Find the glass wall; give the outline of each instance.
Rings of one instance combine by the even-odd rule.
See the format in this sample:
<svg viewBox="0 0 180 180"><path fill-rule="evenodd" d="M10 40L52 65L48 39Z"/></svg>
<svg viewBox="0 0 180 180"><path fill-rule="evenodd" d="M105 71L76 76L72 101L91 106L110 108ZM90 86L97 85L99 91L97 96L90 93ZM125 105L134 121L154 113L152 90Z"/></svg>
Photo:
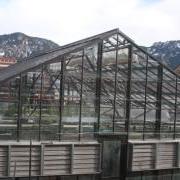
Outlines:
<svg viewBox="0 0 180 180"><path fill-rule="evenodd" d="M165 67L150 57L144 52L141 51L136 48L133 48L131 60L131 75L130 79L131 83L131 88L130 92L131 96L130 103L131 109L130 107L129 131L131 139L151 139L158 138L156 139L165 138L169 138L173 139L176 135L178 126L178 92L177 76Z"/></svg>
<svg viewBox="0 0 180 180"><path fill-rule="evenodd" d="M81 85L80 85L82 70L82 52L78 53L80 54L73 54L69 57L68 58L64 64L63 81L62 87L63 85L62 91L64 91L61 98L64 102L65 103L61 104L63 106L62 111L62 136L63 140L67 140L68 138L72 140L76 140L78 139L79 127L79 123L78 125L79 119L80 109Z"/></svg>
<svg viewBox="0 0 180 180"><path fill-rule="evenodd" d="M179 137L179 124L180 120L179 111L179 78L167 68L152 58L142 49L137 46L129 39L120 33L114 33L92 41L87 45L69 52L67 47L67 53L38 66L23 73L1 85L0 90L0 112L1 124L2 133L1 137L5 139L8 133L11 129L13 135L11 137L15 139L52 140L82 140L93 139L95 135L100 133L126 135L128 134L130 139L175 138Z"/></svg>
<svg viewBox="0 0 180 180"><path fill-rule="evenodd" d="M171 138L171 140L174 136L175 126L174 128L176 121L176 112L175 114L176 108L176 76L168 71L165 67L163 70L163 72L162 89L161 108L161 138Z"/></svg>
<svg viewBox="0 0 180 180"><path fill-rule="evenodd" d="M95 45L84 49L83 54L82 61L82 65L83 69L81 76L81 99L80 114L79 114L81 122L81 132L80 130L82 140L86 140L89 138L93 138L94 136L95 129L97 124L96 103L96 86L97 66L97 53L98 49L97 45Z"/></svg>
<svg viewBox="0 0 180 180"><path fill-rule="evenodd" d="M104 47L101 70L101 94L100 113L100 121L101 119L100 126L100 131L105 132L112 132L113 130L114 111L114 103L115 85L115 70L113 65L117 64L116 63L116 50L110 51L106 51L105 47L107 47L105 45L109 43L105 42L104 43Z"/></svg>
<svg viewBox="0 0 180 180"><path fill-rule="evenodd" d="M19 103L20 101L18 97L19 91L19 82L20 78L18 77L16 77L0 85L0 140L13 140L17 139L17 133L18 135L17 128L18 110Z"/></svg>
<svg viewBox="0 0 180 180"><path fill-rule="evenodd" d="M127 180L178 180L180 176L180 174L177 172L171 172L170 174L169 170L167 173L163 172L164 173L151 172L151 175L139 175L132 177L128 177Z"/></svg>
<svg viewBox="0 0 180 180"><path fill-rule="evenodd" d="M131 72L132 70L131 79L131 101L130 120L130 125L129 129L130 133L130 138L141 139L143 138L143 131L145 131L144 124L145 126L146 114L147 107L146 104L147 82L147 68L148 62L147 55L135 48L133 48L131 64Z"/></svg>

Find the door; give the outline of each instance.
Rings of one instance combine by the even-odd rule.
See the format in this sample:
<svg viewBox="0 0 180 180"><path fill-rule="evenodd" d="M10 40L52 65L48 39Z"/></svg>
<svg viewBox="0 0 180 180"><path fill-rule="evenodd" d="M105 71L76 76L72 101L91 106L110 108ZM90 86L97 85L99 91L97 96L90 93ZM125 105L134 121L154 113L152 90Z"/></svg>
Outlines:
<svg viewBox="0 0 180 180"><path fill-rule="evenodd" d="M103 140L102 145L103 146L102 151L102 179L117 179L119 180L120 174L119 175L120 169L120 157L121 141L119 140Z"/></svg>

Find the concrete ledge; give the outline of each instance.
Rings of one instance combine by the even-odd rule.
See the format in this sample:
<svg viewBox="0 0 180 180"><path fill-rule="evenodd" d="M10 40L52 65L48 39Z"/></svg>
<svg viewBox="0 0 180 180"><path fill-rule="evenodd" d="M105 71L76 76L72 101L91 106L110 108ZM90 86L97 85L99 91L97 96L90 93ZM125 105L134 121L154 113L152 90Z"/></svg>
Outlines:
<svg viewBox="0 0 180 180"><path fill-rule="evenodd" d="M8 143L10 142L2 143L1 141L0 148L0 177L17 177L40 176L48 176L65 175L88 174L96 174L100 172L100 145L96 142L88 142L90 143L80 142L73 143L67 142L50 142L52 143L33 142L30 146L30 142L26 141L27 142L14 142Z"/></svg>
<svg viewBox="0 0 180 180"><path fill-rule="evenodd" d="M128 167L129 171L139 171L154 170L171 169L175 169L180 168L179 163L180 165L180 151L179 153L180 145L180 141L176 140L150 140L146 141L129 141L128 145L129 149L128 154L129 152Z"/></svg>

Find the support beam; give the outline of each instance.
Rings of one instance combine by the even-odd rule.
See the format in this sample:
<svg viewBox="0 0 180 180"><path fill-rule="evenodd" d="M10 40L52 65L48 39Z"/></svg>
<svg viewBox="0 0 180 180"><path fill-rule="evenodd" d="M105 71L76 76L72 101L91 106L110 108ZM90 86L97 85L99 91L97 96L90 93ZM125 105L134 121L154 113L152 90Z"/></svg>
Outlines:
<svg viewBox="0 0 180 180"><path fill-rule="evenodd" d="M132 68L132 47L130 44L128 54L128 66L127 79L126 94L126 105L125 120L126 118L125 125L125 130L127 133L127 138L128 140L129 130L129 125L130 117L131 101L131 84Z"/></svg>
<svg viewBox="0 0 180 180"><path fill-rule="evenodd" d="M148 56L146 56L146 69L145 74L146 72L145 77L145 87L144 98L145 96L144 101L144 113L143 128L143 141L145 138L146 124L146 115L148 111L147 110L147 89L148 75Z"/></svg>
<svg viewBox="0 0 180 180"><path fill-rule="evenodd" d="M95 131L99 132L100 128L100 111L101 95L101 80L102 72L101 74L102 69L102 65L103 51L103 42L102 40L99 44L98 42L97 63L97 67L96 82L96 95L95 106L95 110L97 118L97 130Z"/></svg>
<svg viewBox="0 0 180 180"><path fill-rule="evenodd" d="M79 129L78 127L79 130L78 138L79 142L81 139L82 125L82 101L83 103L82 99L83 89L84 75L84 50L82 51L82 55L81 70L81 74L80 89L80 102L79 117Z"/></svg>
<svg viewBox="0 0 180 180"><path fill-rule="evenodd" d="M74 144L72 144L71 147L71 163L70 170L71 174L73 174L74 168Z"/></svg>
<svg viewBox="0 0 180 180"><path fill-rule="evenodd" d="M40 157L41 155L40 160L40 175L43 176L44 172L44 151L45 145L43 144L41 144L40 151Z"/></svg>
<svg viewBox="0 0 180 180"><path fill-rule="evenodd" d="M130 112L131 104L131 100L130 102L131 96L131 83L132 67L131 68L132 60L132 47L130 44L128 52L128 69L127 78L126 95L126 106L125 123L125 130L127 133L127 135L125 139L121 144L121 148L120 165L120 180L126 180L128 168L128 146L129 130Z"/></svg>
<svg viewBox="0 0 180 180"><path fill-rule="evenodd" d="M40 92L39 107L39 125L38 136L38 140L41 141L41 127L42 113L42 104L43 90L43 73L44 75L43 71L44 73L43 64L42 66L41 73L40 88Z"/></svg>
<svg viewBox="0 0 180 180"><path fill-rule="evenodd" d="M129 156L127 156L128 152L127 154L128 150L128 146L127 141L122 141L121 144L121 148L120 153L121 151L120 158L120 176L119 180L126 180L128 164L127 160L128 161L127 157Z"/></svg>
<svg viewBox="0 0 180 180"><path fill-rule="evenodd" d="M117 38L116 49L116 53L115 68L115 78L114 91L114 95L113 110L113 132L115 132L115 122L116 114L115 116L116 110L116 102L117 88L117 73L118 67L117 69L118 55L118 35L117 33Z"/></svg>
<svg viewBox="0 0 180 180"><path fill-rule="evenodd" d="M31 176L32 172L31 173L32 169L32 140L30 137L30 141L29 152L29 180L31 180Z"/></svg>
<svg viewBox="0 0 180 180"><path fill-rule="evenodd" d="M161 107L162 93L162 89L163 73L163 68L160 64L158 67L157 80L157 89L156 93L157 91L156 98L156 115L155 130L155 137L159 139L160 139L160 135L161 123Z"/></svg>
<svg viewBox="0 0 180 180"><path fill-rule="evenodd" d="M60 92L59 97L59 127L58 127L59 141L60 141L62 137L61 138L62 130L62 117L64 102L64 77L65 65L65 61L61 61L61 65L60 78L60 90L59 94Z"/></svg>
<svg viewBox="0 0 180 180"><path fill-rule="evenodd" d="M17 141L19 142L20 141L20 137L21 125L22 111L22 76L20 73L19 78L17 84L18 82L18 111L17 126Z"/></svg>
<svg viewBox="0 0 180 180"><path fill-rule="evenodd" d="M175 95L175 99L174 112L174 126L173 139L176 139L176 129L177 115L177 98L178 88L177 90L178 86L177 88L178 84L178 79L176 76L176 80L175 84L176 82Z"/></svg>
<svg viewBox="0 0 180 180"><path fill-rule="evenodd" d="M8 149L7 162L7 176L9 177L10 176L11 164L11 145L8 145Z"/></svg>

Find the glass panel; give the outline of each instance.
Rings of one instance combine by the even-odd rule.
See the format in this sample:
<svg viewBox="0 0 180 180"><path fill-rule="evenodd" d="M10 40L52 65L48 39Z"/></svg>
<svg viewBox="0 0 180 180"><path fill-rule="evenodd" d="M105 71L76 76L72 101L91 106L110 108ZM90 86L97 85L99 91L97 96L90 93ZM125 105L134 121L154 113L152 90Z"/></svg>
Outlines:
<svg viewBox="0 0 180 180"><path fill-rule="evenodd" d="M173 180L179 180L180 178L180 173L174 173L173 176Z"/></svg>
<svg viewBox="0 0 180 180"><path fill-rule="evenodd" d="M158 66L159 64L155 61L150 58L148 58L147 77L147 81L146 98L146 104L145 121L145 138L147 139L156 138L155 130L156 122L156 118L157 94L158 73Z"/></svg>
<svg viewBox="0 0 180 180"><path fill-rule="evenodd" d="M95 123L96 125L97 123L97 115L95 110L96 94L96 90L97 62L97 46L94 46L87 48L84 50L83 65L83 78L82 83L83 81L82 88L82 108L81 115L82 121L82 129L81 129L83 134L82 138L84 139L91 138L89 137L94 138Z"/></svg>
<svg viewBox="0 0 180 180"><path fill-rule="evenodd" d="M62 130L63 136L63 140L77 140L79 131L79 120L80 100L81 87L80 83L81 81L82 65L81 67L82 59L82 54L77 56L74 55L71 59L66 61L66 64L64 72L64 95L63 100L64 98L64 103L62 119L62 126L63 132Z"/></svg>
<svg viewBox="0 0 180 180"><path fill-rule="evenodd" d="M22 74L22 109L21 128L21 139L25 140L28 139L38 140L39 138L39 130L40 108L40 104L41 84L41 69L37 69L36 71L26 73L28 74Z"/></svg>
<svg viewBox="0 0 180 180"><path fill-rule="evenodd" d="M101 123L100 127L101 131L106 132L112 132L113 130L113 122L114 106L114 102L115 84L115 72L116 56L116 52L114 49L113 51L103 52L102 67L101 74L102 72L101 81L101 105L100 115ZM112 45L108 43L106 43L106 47L109 44L112 49Z"/></svg>
<svg viewBox="0 0 180 180"><path fill-rule="evenodd" d="M128 63L128 50L129 49L126 48L118 50L117 68L117 75L116 84L117 82L116 89L116 95L115 108L116 106L115 113L115 132L123 133L125 130L125 119L126 101L126 91L127 81Z"/></svg>
<svg viewBox="0 0 180 180"><path fill-rule="evenodd" d="M168 175L160 175L158 176L158 180L172 180L172 175L170 174L166 174Z"/></svg>
<svg viewBox="0 0 180 180"><path fill-rule="evenodd" d="M179 138L180 138L180 80L178 77L177 82L177 102L176 117L176 137Z"/></svg>
<svg viewBox="0 0 180 180"><path fill-rule="evenodd" d="M157 180L157 176L156 175L152 175L150 176L144 176L143 175L142 180Z"/></svg>
<svg viewBox="0 0 180 180"><path fill-rule="evenodd" d="M173 138L174 132L175 111L175 107L176 89L176 76L174 75L168 70L164 68L163 70L163 74L162 91L161 108L161 137L164 138Z"/></svg>
<svg viewBox="0 0 180 180"><path fill-rule="evenodd" d="M59 180L77 180L79 178L76 176L61 176L61 179Z"/></svg>
<svg viewBox="0 0 180 180"><path fill-rule="evenodd" d="M141 139L143 135L143 127L145 115L144 115L146 108L145 104L146 76L147 72L146 71L147 61L147 57L146 55L135 48L133 48L132 62L131 67L132 71L131 84L131 105L130 125L129 132L130 130L130 138L135 139Z"/></svg>
<svg viewBox="0 0 180 180"><path fill-rule="evenodd" d="M95 180L96 178L92 175L80 175L79 178L79 180Z"/></svg>
<svg viewBox="0 0 180 180"><path fill-rule="evenodd" d="M61 64L62 63L55 63L53 64L52 64L45 66L44 67L42 78L42 94L41 101L42 99L41 106L41 139L44 140L57 140L58 138L58 133L59 117L60 113L59 112L59 100L60 84Z"/></svg>
<svg viewBox="0 0 180 180"><path fill-rule="evenodd" d="M18 106L19 98L18 100L19 83L19 79L18 77L11 80L12 81L8 81L5 83L1 84L0 89L0 140L15 140L17 137L17 126L18 110Z"/></svg>

